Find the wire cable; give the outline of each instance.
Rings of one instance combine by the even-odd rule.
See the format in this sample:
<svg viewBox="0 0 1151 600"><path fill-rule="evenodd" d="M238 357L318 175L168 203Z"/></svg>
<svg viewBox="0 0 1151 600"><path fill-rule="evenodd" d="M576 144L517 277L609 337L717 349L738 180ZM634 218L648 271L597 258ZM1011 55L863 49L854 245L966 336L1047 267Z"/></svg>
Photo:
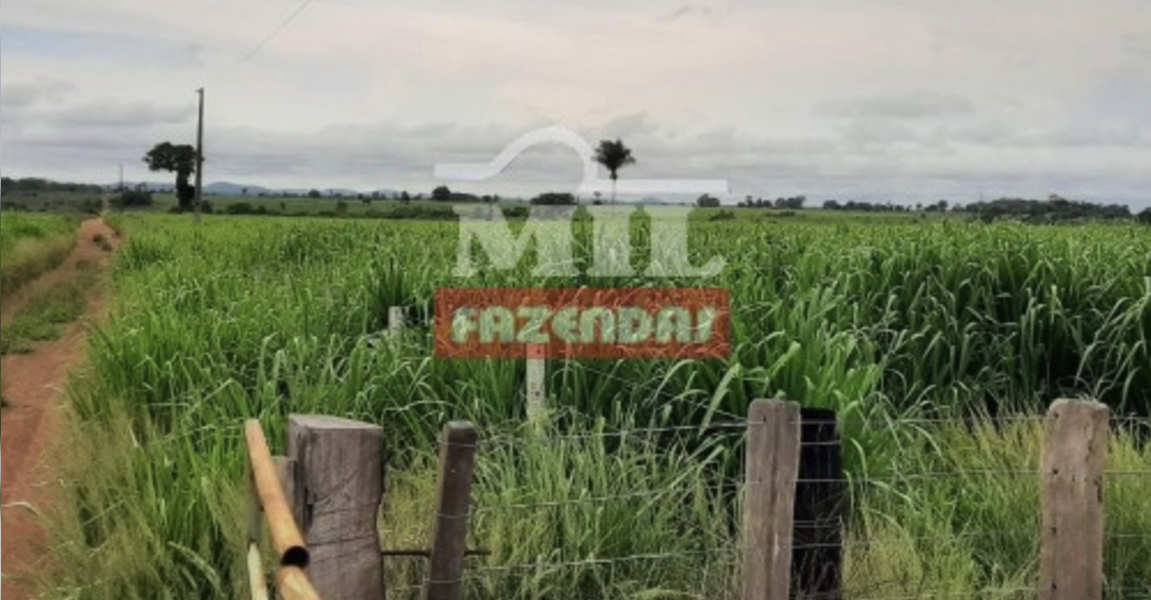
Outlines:
<svg viewBox="0 0 1151 600"><path fill-rule="evenodd" d="M235 64L241 64L257 54L269 43L295 21L315 0L303 0L292 13L255 46L239 59Z"/></svg>

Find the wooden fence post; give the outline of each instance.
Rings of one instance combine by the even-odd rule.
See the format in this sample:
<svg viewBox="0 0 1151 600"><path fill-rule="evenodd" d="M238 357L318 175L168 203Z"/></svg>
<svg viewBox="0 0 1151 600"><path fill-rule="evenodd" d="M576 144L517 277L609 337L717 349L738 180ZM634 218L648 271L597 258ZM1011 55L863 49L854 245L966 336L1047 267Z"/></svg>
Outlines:
<svg viewBox="0 0 1151 600"><path fill-rule="evenodd" d="M801 412L794 402L756 400L749 412L743 528L744 564L743 600L787 600L789 594L792 554L790 541L793 530L795 492L799 466Z"/></svg>
<svg viewBox="0 0 1151 600"><path fill-rule="evenodd" d="M539 422L540 418L546 414L547 404L546 381L546 353L547 349L545 345L529 344L527 348L527 377L526 388L528 421L535 423Z"/></svg>
<svg viewBox="0 0 1151 600"><path fill-rule="evenodd" d="M302 515L300 508L301 503L297 497L297 492L295 483L297 477L295 464L292 460L282 456L273 456L273 463L278 477L281 483L286 500L297 524L301 523ZM277 588L276 600L284 600L283 591Z"/></svg>
<svg viewBox="0 0 1151 600"><path fill-rule="evenodd" d="M402 334L406 324L404 310L402 307L391 307L389 311L389 334L392 339L398 339Z"/></svg>
<svg viewBox="0 0 1151 600"><path fill-rule="evenodd" d="M836 411L823 409L803 408L801 412L802 425L799 474L795 499L791 598L818 598L822 600L840 600L842 596L843 559L842 534L845 495L840 440Z"/></svg>
<svg viewBox="0 0 1151 600"><path fill-rule="evenodd" d="M1109 431L1109 409L1100 402L1057 400L1048 411L1041 475L1043 480L1042 519L1043 525L1040 558L1040 600L1101 600L1103 596L1103 562L1104 540L1103 487Z"/></svg>
<svg viewBox="0 0 1151 600"><path fill-rule="evenodd" d="M294 482L285 486L294 486L294 509L312 558L307 573L317 593L325 600L384 600L382 547L378 527L378 516L382 498L385 466L383 429L378 426L325 416L291 416L289 420L286 468L294 465Z"/></svg>
<svg viewBox="0 0 1151 600"><path fill-rule="evenodd" d="M425 590L425 600L458 600L462 597L464 564L467 548L468 519L470 514L471 495L478 438L475 428L470 423L452 422L446 427L440 452L440 475L427 584Z"/></svg>

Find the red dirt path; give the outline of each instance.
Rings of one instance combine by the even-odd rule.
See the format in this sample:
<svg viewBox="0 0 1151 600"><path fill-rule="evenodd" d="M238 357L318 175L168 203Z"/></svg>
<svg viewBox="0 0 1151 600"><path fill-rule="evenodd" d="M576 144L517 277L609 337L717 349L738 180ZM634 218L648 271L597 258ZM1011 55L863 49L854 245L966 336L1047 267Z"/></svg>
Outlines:
<svg viewBox="0 0 1151 600"><path fill-rule="evenodd" d="M25 503L38 508L50 499L44 488L44 482L50 481L50 465L43 465L41 460L64 415L64 391L69 371L83 359L87 327L102 315L104 306L103 290L96 285L90 294L88 307L79 321L63 327L61 339L37 344L32 354L3 356L0 360L8 406L0 415L0 498L3 536L1 541L4 576L0 593L5 600L26 600L31 597L27 588L19 582L10 579L10 575L35 567L42 558L40 548L44 537L31 512L23 507ZM5 324L40 290L47 289L77 276L77 264L82 261L101 266L106 265L112 254L100 248L92 239L100 233L115 246L118 241L112 229L99 219L91 219L81 225L76 246L65 262L4 301L0 311L0 318Z"/></svg>

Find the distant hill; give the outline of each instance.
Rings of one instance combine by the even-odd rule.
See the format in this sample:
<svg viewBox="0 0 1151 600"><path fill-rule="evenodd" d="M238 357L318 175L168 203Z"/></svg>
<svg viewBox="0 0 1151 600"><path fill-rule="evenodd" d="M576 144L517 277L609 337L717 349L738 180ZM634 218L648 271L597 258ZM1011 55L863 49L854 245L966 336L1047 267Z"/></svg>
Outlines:
<svg viewBox="0 0 1151 600"><path fill-rule="evenodd" d="M256 197L262 194L272 196L279 196L285 193L295 196L306 196L311 189L299 188L274 188L253 184L220 181L205 184L204 189L206 195L213 196L249 196ZM356 197L361 193L368 195L375 193L390 198L395 194L401 193L397 190L385 189L363 191L344 188L314 188L322 193L325 198L334 194L346 197ZM166 182L146 181L125 181L123 185L130 190L142 185L149 191L156 193L174 193L174 184ZM117 189L120 183L102 184L103 189L110 191Z"/></svg>

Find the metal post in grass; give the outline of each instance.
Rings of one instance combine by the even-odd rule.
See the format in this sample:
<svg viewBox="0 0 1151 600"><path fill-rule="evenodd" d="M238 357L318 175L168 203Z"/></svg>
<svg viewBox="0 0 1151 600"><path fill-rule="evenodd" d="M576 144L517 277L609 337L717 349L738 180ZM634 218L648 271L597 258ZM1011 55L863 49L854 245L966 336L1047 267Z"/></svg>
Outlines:
<svg viewBox="0 0 1151 600"><path fill-rule="evenodd" d="M1104 518L1103 505L1104 473L1106 465L1110 413L1108 407L1098 402L1061 399L1052 404L1048 412L1041 469L1042 487L1042 535L1040 557L1039 600L1101 600L1103 596Z"/></svg>
<svg viewBox="0 0 1151 600"><path fill-rule="evenodd" d="M743 583L743 600L786 600L789 595L792 558L791 538L794 527L794 503L798 476L801 435L801 414L798 404L780 400L757 400L752 404L748 419L748 426L742 546L744 550Z"/></svg>
<svg viewBox="0 0 1151 600"><path fill-rule="evenodd" d="M464 568L473 479L478 439L477 431L472 424L464 422L452 422L445 427L440 454L440 468L433 537L424 600L459 600L462 596Z"/></svg>
<svg viewBox="0 0 1151 600"><path fill-rule="evenodd" d="M816 598L823 600L840 600L842 596L843 561L842 532L846 496L842 464L841 445L836 412L832 410L809 408L802 408L801 413L801 441L799 475L796 490L794 518L792 578L790 595L791 599Z"/></svg>
<svg viewBox="0 0 1151 600"><path fill-rule="evenodd" d="M307 575L319 596L327 600L383 600L385 596L378 518L381 504L385 471L384 452L384 432L380 426L325 416L293 416L289 417L287 454L295 476L290 488L294 495L294 512L299 516L301 528L311 554Z"/></svg>

